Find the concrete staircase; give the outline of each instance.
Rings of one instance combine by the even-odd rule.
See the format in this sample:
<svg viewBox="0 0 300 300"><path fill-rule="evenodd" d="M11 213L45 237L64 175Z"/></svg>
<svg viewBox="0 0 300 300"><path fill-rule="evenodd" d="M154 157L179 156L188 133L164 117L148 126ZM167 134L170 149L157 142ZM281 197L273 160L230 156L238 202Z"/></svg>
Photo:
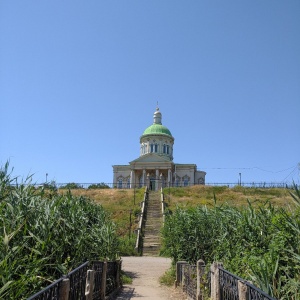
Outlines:
<svg viewBox="0 0 300 300"><path fill-rule="evenodd" d="M154 191L149 191L149 196L144 230L143 247L143 256L158 256L159 254L161 242L160 244L160 231L162 224L163 219L162 218L161 206L161 202L160 198L161 196L160 192Z"/></svg>

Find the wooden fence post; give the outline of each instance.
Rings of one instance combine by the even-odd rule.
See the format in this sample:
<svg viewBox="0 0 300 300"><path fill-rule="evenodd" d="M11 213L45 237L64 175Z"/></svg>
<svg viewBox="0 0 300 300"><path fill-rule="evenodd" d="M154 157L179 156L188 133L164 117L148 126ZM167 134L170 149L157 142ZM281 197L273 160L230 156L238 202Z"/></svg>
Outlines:
<svg viewBox="0 0 300 300"><path fill-rule="evenodd" d="M107 262L106 260L103 264L103 268L101 284L100 297L101 300L104 300L105 299L106 289L106 283L107 267Z"/></svg>
<svg viewBox="0 0 300 300"><path fill-rule="evenodd" d="M203 300L203 293L201 291L201 284L203 280L202 278L204 274L204 270L203 270L205 266L205 262L201 259L197 261L197 290L196 299L199 300Z"/></svg>
<svg viewBox="0 0 300 300"><path fill-rule="evenodd" d="M238 280L238 288L239 300L246 300L247 294L247 285L242 281Z"/></svg>
<svg viewBox="0 0 300 300"><path fill-rule="evenodd" d="M210 269L211 273L211 299L214 300L220 300L220 293L219 276L219 267L223 267L222 263L217 262L213 262Z"/></svg>
<svg viewBox="0 0 300 300"><path fill-rule="evenodd" d="M121 285L121 272L122 260L120 260L116 262L117 264L117 273L116 278L117 276L116 280L116 284L118 289Z"/></svg>
<svg viewBox="0 0 300 300"><path fill-rule="evenodd" d="M188 263L185 261L178 261L176 264L176 274L175 287L179 287L177 286L182 285L182 276L181 269L183 268L180 266Z"/></svg>
<svg viewBox="0 0 300 300"><path fill-rule="evenodd" d="M188 268L188 264L182 264L181 273L181 283L182 289L185 293L187 292L186 285L185 269L187 266Z"/></svg>
<svg viewBox="0 0 300 300"><path fill-rule="evenodd" d="M64 278L62 282L62 284L59 291L59 299L62 300L69 300L70 283L70 280L68 278Z"/></svg>
<svg viewBox="0 0 300 300"><path fill-rule="evenodd" d="M94 277L95 271L93 270L88 270L87 272L86 285L85 292L86 300L92 300L93 298L94 281Z"/></svg>

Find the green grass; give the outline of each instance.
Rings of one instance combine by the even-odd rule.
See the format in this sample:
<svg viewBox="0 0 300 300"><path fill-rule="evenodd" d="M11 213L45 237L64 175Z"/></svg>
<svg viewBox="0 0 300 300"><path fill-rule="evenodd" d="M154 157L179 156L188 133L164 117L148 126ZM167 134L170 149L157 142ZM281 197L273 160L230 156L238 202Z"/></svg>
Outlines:
<svg viewBox="0 0 300 300"><path fill-rule="evenodd" d="M174 284L176 277L176 269L174 265L173 265L159 278L159 282L164 285L169 286L174 286Z"/></svg>
<svg viewBox="0 0 300 300"><path fill-rule="evenodd" d="M269 201L276 206L281 207L287 207L292 205L292 198L289 192L289 190L280 188L250 188L239 186L233 188L229 188L226 186L203 186L200 185L196 186L173 188L165 188L164 191L166 202L170 210L174 210L177 207L194 207L201 205L214 206L214 198L216 198L219 204L228 203L233 206L248 206L248 200L257 203L254 205L259 205L267 201Z"/></svg>
<svg viewBox="0 0 300 300"><path fill-rule="evenodd" d="M123 190L119 189L79 189L71 190L72 194L76 196L84 196L94 200L95 202L99 204L110 214L111 218L117 227L117 234L122 237L128 236L130 229L130 213L131 215L131 228L132 232L137 228L138 224L137 216L140 211L140 202L143 201L144 194L145 188L135 189L135 196L133 189L127 189ZM60 190L59 193L66 193L66 190Z"/></svg>
<svg viewBox="0 0 300 300"><path fill-rule="evenodd" d="M127 272L121 271L121 278L122 284L132 284L133 279L127 274L125 273Z"/></svg>

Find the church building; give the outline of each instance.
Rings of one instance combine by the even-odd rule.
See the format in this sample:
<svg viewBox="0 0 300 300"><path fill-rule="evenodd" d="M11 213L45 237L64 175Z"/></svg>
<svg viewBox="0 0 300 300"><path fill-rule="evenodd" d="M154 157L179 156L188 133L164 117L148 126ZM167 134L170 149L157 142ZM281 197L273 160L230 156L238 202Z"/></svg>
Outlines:
<svg viewBox="0 0 300 300"><path fill-rule="evenodd" d="M116 188L133 188L147 186L152 190L157 190L163 187L176 186L186 186L198 184L205 184L205 178L206 172L197 170L196 164L177 164L173 162L173 158L174 138L168 128L162 125L162 115L158 107L157 107L153 117L153 124L145 129L140 139L140 156L136 159L130 162L129 165L113 165L113 186Z"/></svg>

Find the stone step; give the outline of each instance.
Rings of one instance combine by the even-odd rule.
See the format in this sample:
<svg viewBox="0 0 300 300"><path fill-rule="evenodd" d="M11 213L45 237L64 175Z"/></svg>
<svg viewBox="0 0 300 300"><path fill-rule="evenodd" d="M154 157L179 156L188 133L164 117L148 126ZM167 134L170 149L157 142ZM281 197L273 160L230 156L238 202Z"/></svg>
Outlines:
<svg viewBox="0 0 300 300"><path fill-rule="evenodd" d="M149 194L149 196L145 218L144 236L143 241L143 255L148 256L146 255L153 256L158 256L160 251L161 241L161 237L160 239L161 233L162 219L161 204L161 200L160 193L151 191Z"/></svg>

